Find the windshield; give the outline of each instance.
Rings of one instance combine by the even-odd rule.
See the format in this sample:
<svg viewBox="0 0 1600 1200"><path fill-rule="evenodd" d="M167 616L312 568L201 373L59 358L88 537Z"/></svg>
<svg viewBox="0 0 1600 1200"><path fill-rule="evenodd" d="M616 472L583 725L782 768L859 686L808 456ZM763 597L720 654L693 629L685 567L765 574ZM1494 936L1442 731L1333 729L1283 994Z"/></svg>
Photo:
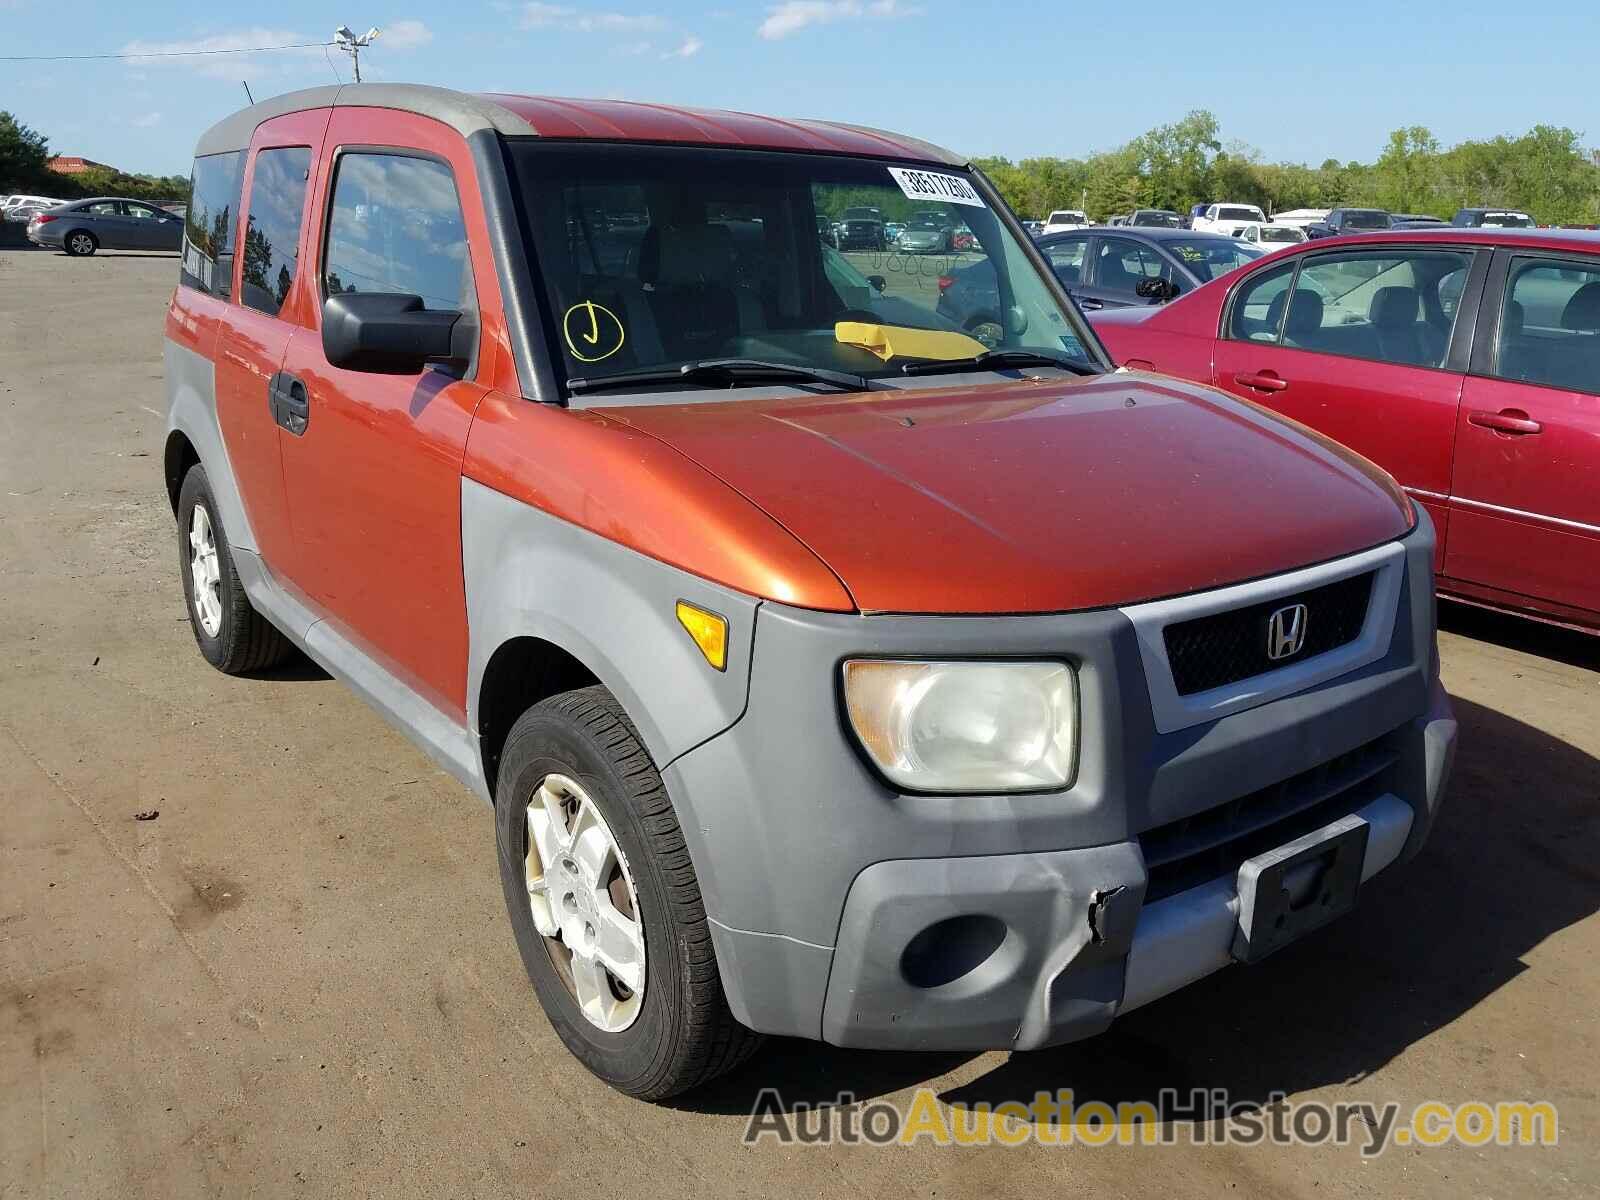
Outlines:
<svg viewBox="0 0 1600 1200"><path fill-rule="evenodd" d="M1264 215L1259 209L1236 206L1225 206L1219 208L1217 220L1230 221L1248 221L1261 222L1265 220Z"/></svg>
<svg viewBox="0 0 1600 1200"><path fill-rule="evenodd" d="M1534 222L1527 214L1512 212L1490 212L1485 214L1483 221L1484 227L1525 228L1534 227Z"/></svg>
<svg viewBox="0 0 1600 1200"><path fill-rule="evenodd" d="M1299 242L1305 237L1302 232L1292 227L1275 226L1263 226L1259 231L1259 236L1262 241L1279 242Z"/></svg>
<svg viewBox="0 0 1600 1200"><path fill-rule="evenodd" d="M1163 244L1200 282L1208 282L1264 256L1261 251L1233 238L1214 237L1185 240L1171 240Z"/></svg>
<svg viewBox="0 0 1600 1200"><path fill-rule="evenodd" d="M1140 210L1135 213L1131 224L1138 226L1166 228L1181 228L1181 222L1176 213L1164 210Z"/></svg>
<svg viewBox="0 0 1600 1200"><path fill-rule="evenodd" d="M908 362L968 359L990 348L1030 350L1100 363L1094 341L964 173L839 156L634 144L512 143L554 340L565 356L562 378L592 378L724 358L752 359L876 378L901 375ZM915 248L832 237L832 224L865 212L931 236ZM963 300L946 295L954 271L986 263L992 294ZM626 225L608 219L616 211L636 216Z"/></svg>

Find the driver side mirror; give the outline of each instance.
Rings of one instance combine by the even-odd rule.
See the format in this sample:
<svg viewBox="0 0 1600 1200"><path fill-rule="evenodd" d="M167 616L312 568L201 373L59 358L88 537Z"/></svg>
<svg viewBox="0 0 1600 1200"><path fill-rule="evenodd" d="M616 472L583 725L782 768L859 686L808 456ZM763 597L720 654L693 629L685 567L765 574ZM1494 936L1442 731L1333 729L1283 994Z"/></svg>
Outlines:
<svg viewBox="0 0 1600 1200"><path fill-rule="evenodd" d="M1180 294L1177 285L1166 279L1158 276L1144 279L1137 284L1135 290L1136 295L1157 304L1166 303Z"/></svg>
<svg viewBox="0 0 1600 1200"><path fill-rule="evenodd" d="M868 275L867 280L874 290L880 293L884 292L887 285L887 281L886 277L880 274Z"/></svg>
<svg viewBox="0 0 1600 1200"><path fill-rule="evenodd" d="M322 312L322 341L325 359L335 367L373 373L407 375L420 373L428 363L440 363L461 369L470 361L476 324L459 311L427 310L420 296L388 293L340 293L327 298Z"/></svg>

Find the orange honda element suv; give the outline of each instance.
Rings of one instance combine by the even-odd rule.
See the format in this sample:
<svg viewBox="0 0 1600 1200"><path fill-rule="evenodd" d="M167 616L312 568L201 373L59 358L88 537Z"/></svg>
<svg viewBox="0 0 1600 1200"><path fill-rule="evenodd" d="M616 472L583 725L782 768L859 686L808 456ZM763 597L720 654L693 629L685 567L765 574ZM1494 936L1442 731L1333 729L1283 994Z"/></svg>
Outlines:
<svg viewBox="0 0 1600 1200"><path fill-rule="evenodd" d="M1367 879L1417 851L1434 821L1456 734L1435 658L1431 525L1385 473L1300 426L1199 384L1117 369L983 174L936 145L861 127L610 101L583 102L369 83L286 94L228 117L199 139L181 270L164 333L170 413L165 462L189 614L201 653L226 673L262 670L298 649L343 680L492 807L509 924L540 1004L572 1053L615 1088L656 1099L689 1089L740 1062L765 1032L875 1049L1031 1049L1096 1034L1122 1014L1235 961L1252 963L1352 908ZM893 222L930 211L973 236L940 260L839 247L833 229L862 206ZM939 276L981 258L993 269L997 306L965 328L938 314Z"/></svg>

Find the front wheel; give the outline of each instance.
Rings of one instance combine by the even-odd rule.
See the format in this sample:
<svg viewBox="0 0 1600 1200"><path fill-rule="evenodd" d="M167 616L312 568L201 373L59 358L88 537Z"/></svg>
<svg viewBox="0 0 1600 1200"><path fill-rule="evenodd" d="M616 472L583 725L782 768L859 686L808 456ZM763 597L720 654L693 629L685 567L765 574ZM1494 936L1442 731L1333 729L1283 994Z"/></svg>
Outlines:
<svg viewBox="0 0 1600 1200"><path fill-rule="evenodd" d="M657 1101L699 1086L743 1061L761 1040L734 1020L723 992L700 891L683 837L658 771L620 705L605 688L596 685L555 696L526 711L508 735L496 785L497 850L505 900L523 963L552 1026L572 1053L600 1078L626 1094Z"/></svg>

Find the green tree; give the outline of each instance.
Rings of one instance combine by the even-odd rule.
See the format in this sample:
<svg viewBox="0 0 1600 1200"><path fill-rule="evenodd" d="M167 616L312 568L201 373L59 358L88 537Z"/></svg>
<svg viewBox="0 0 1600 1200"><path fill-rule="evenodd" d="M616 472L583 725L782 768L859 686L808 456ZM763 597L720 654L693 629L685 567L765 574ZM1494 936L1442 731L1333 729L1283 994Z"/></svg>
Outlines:
<svg viewBox="0 0 1600 1200"><path fill-rule="evenodd" d="M47 140L44 135L19 122L10 111L0 111L0 192L9 193L34 190L41 186L48 172L45 164L50 156Z"/></svg>

